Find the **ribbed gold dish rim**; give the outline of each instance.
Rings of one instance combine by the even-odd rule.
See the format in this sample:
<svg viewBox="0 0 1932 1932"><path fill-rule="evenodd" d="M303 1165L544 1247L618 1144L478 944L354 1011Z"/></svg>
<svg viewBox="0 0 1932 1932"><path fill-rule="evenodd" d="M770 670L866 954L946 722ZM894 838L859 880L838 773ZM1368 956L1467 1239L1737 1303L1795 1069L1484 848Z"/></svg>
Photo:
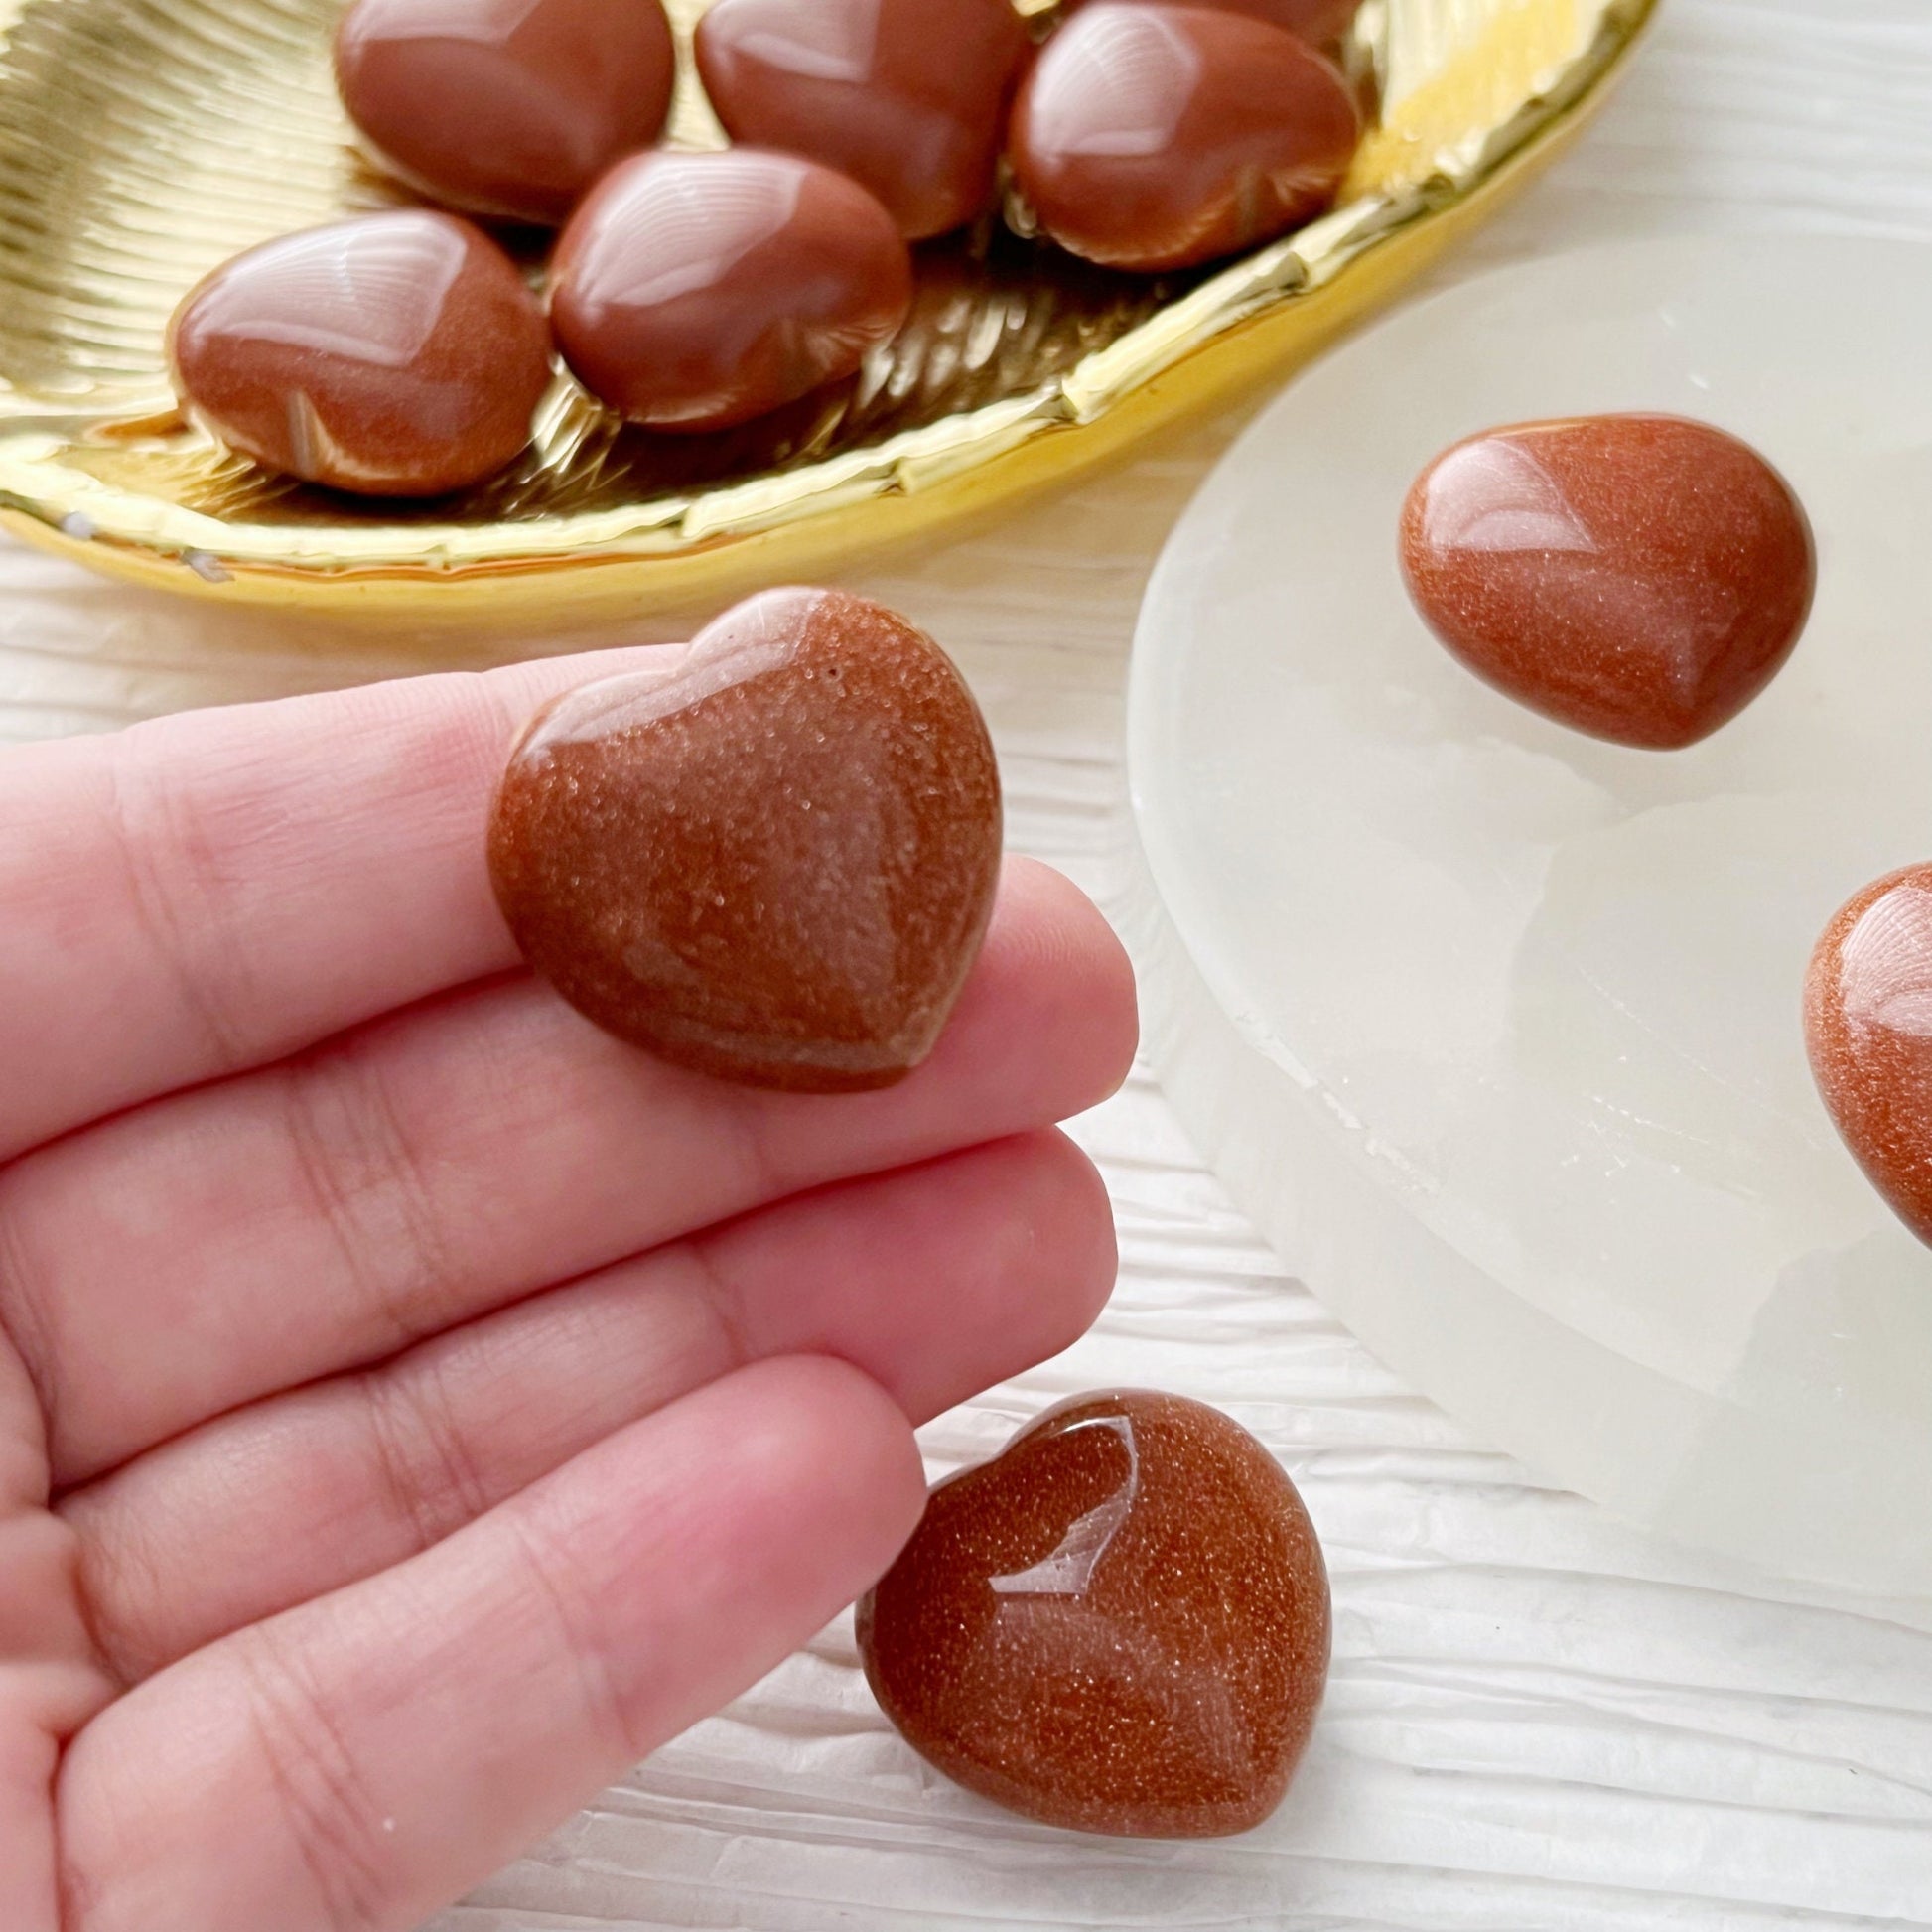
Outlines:
<svg viewBox="0 0 1932 1932"><path fill-rule="evenodd" d="M15 390L0 399L0 522L32 541L121 576L200 596L357 615L523 624L692 603L753 580L821 573L859 552L984 513L1107 459L1154 430L1311 355L1334 332L1379 303L1483 215L1582 123L1654 11L1655 0L1367 0L1359 31L1376 62L1384 106L1334 213L1237 261L1048 382L822 460L734 483L575 513L483 522L278 522L203 514L136 483L110 483L78 466L76 454L105 434L138 451L141 421L111 423ZM30 2L6 0L2 28Z"/></svg>

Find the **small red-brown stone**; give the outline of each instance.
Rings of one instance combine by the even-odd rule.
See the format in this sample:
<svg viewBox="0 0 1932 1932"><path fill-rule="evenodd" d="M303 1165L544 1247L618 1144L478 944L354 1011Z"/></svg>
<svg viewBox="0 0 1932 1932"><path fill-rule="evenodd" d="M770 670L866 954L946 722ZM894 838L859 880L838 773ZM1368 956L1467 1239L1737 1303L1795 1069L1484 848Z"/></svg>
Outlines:
<svg viewBox="0 0 1932 1932"><path fill-rule="evenodd" d="M998 767L980 714L958 671L930 639L885 608L845 593L787 588L750 599L703 631L675 669L606 679L567 694L539 715L512 756L493 811L488 856L498 902L525 957L569 1002L604 1029L666 1059L745 1084L822 1093L892 1085L929 1054L961 990L991 916L1001 853Z"/></svg>
<svg viewBox="0 0 1932 1932"><path fill-rule="evenodd" d="M654 141L667 115L675 77L674 42L660 0L355 0L338 28L336 73L345 108L385 166L421 192L468 212L544 224L559 224L608 166Z"/></svg>
<svg viewBox="0 0 1932 1932"><path fill-rule="evenodd" d="M1806 1038L1812 1069L1825 1104L1852 1153L1883 1198L1920 1240L1932 1245L1932 865L1920 864L1888 875L1862 890L1836 915L1814 949L1805 990Z"/></svg>
<svg viewBox="0 0 1932 1932"><path fill-rule="evenodd" d="M1434 461L1411 489L1401 520L1401 563L1416 607L1438 636L1474 674L1535 711L1592 736L1642 749L1680 749L1717 731L1758 695L1792 653L1807 621L1816 584L1815 552L1807 515L1785 480L1748 445L1713 426L1670 416L1631 414L1537 422L1488 431L1454 446Z"/></svg>
<svg viewBox="0 0 1932 1932"><path fill-rule="evenodd" d="M227 445L276 471L341 489L378 495L434 495L470 485L500 470L528 443L534 410L551 379L549 333L537 302L508 256L478 228L454 216L423 210L400 210L357 217L271 240L230 260L189 294L170 324L168 348L175 386L189 409Z"/></svg>
<svg viewBox="0 0 1932 1932"><path fill-rule="evenodd" d="M1229 1835L1257 1825L1279 1805L1311 1734L1325 1683L1330 1647L1329 1588L1317 1539L1295 1487L1261 1444L1219 1412L1182 1398L1141 1391L1082 1396L1037 1419L996 1458L936 1486L911 1542L858 1611L860 1652L881 1707L917 1751L954 1780L1011 1809L1052 1825L1109 1835L1175 1838Z"/></svg>
<svg viewBox="0 0 1932 1932"><path fill-rule="evenodd" d="M1008 153L1018 182L1043 229L1070 251L1103 265L1150 272L1190 266L1257 244L1311 219L1330 206L1360 139L1360 119L1353 97L1337 69L1299 38L1245 15L1127 0L1101 0L1073 15L1048 44L1022 86L1012 120Z"/></svg>
<svg viewBox="0 0 1932 1932"><path fill-rule="evenodd" d="M1242 14L1281 28L1318 46L1328 46L1339 40L1358 10L1360 0L1185 0L1187 4L1212 10ZM1105 4L1107 0L1081 0L1081 4ZM1120 4L1139 4L1142 0L1120 0Z"/></svg>
<svg viewBox="0 0 1932 1932"><path fill-rule="evenodd" d="M1011 0L718 0L699 23L695 41L699 70L714 109L736 141L807 155L853 178L875 194L909 239L936 235L975 219L991 204L1008 105L1031 43Z"/></svg>
<svg viewBox="0 0 1932 1932"><path fill-rule="evenodd" d="M553 266L552 324L561 349L586 388L632 421L671 433L723 429L751 420L857 370L869 350L891 340L904 320L913 295L909 253L888 211L858 183L804 158L753 149L724 152L658 152L621 163L591 194L563 233Z"/></svg>

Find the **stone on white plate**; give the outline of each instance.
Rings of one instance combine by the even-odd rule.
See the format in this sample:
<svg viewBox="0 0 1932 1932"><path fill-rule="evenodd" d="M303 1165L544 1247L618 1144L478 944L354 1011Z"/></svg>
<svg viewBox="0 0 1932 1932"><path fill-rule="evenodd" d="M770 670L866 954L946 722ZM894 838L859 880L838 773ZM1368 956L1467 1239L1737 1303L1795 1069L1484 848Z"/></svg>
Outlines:
<svg viewBox="0 0 1932 1932"><path fill-rule="evenodd" d="M1818 931L1861 883L1932 852L1932 394L1920 379L1932 323L1932 250L1877 241L1681 238L1546 259L1467 284L1384 322L1286 390L1225 459L1176 529L1148 594L1131 668L1129 761L1136 884L1129 900L1156 1064L1207 1156L1292 1266L1408 1379L1547 1474L1666 1532L1791 1573L1891 1592L1932 1587L1932 1254L1895 1221L1840 1143L1808 1076L1799 1012L1805 966ZM1583 738L1479 684L1429 634L1396 572L1397 515L1410 481L1446 444L1494 424L1608 410L1662 410L1709 420L1754 443L1793 482L1818 530L1822 582L1809 631L1769 690L1716 737L1680 753L1639 752Z"/></svg>

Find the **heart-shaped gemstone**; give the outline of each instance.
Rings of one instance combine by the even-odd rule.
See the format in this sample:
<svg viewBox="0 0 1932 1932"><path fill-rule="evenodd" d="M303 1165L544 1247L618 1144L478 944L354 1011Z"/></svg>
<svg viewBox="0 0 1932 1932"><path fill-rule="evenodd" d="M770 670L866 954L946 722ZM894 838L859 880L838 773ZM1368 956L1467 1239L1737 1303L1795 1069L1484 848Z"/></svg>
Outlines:
<svg viewBox="0 0 1932 1932"><path fill-rule="evenodd" d="M1531 423L1488 431L1454 446L1432 462L1409 493L1401 523L1401 562L1419 612L1440 638L1477 676L1537 712L1592 736L1643 749L1680 749L1720 729L1761 692L1794 649L1811 610L1817 566L1808 518L1787 482L1752 448L1713 426L1670 416L1629 414Z"/></svg>
<svg viewBox="0 0 1932 1932"><path fill-rule="evenodd" d="M474 213L539 223L559 223L608 166L655 141L669 108L675 77L675 45L659 0L355 0L337 31L336 69L345 108L387 168L439 201Z"/></svg>
<svg viewBox="0 0 1932 1932"><path fill-rule="evenodd" d="M563 696L538 716L512 756L494 808L488 855L498 901L524 955L573 1005L610 1033L682 1065L752 1085L828 1093L891 1085L933 1048L979 947L996 894L1002 823L997 765L980 712L957 670L931 640L890 610L844 593L785 588L751 599L705 629L674 669L600 680Z"/></svg>
<svg viewBox="0 0 1932 1932"><path fill-rule="evenodd" d="M806 155L859 181L887 207L908 239L935 235L972 220L991 204L1007 106L1031 43L1013 0L717 0L696 29L696 61L712 105L735 140Z"/></svg>
<svg viewBox="0 0 1932 1932"><path fill-rule="evenodd" d="M860 185L833 170L797 156L746 148L720 152L659 151L632 157L606 175L566 226L553 261L552 323L560 348L587 388L628 419L668 433L732 428L850 375L900 328L911 303L912 275L908 249L884 207Z"/></svg>
<svg viewBox="0 0 1932 1932"><path fill-rule="evenodd" d="M1325 1682L1330 1642L1329 1587L1316 1536L1294 1486L1262 1445L1218 1411L1169 1394L1118 1392L1079 1397L1033 1423L1000 1455L937 1486L906 1550L859 1608L859 1642L869 1680L887 1715L919 1753L957 1782L1018 1812L1053 1825L1120 1836L1192 1837L1228 1835L1257 1825L1280 1803L1311 1733Z"/></svg>
<svg viewBox="0 0 1932 1932"><path fill-rule="evenodd" d="M1246 15L1164 4L1125 4L1104 0L1075 12L1049 41L1020 89L1011 122L1009 153L1016 179L1043 229L1069 251L1106 266L1147 271L1186 267L1251 246L1314 217L1331 204L1360 138L1359 111L1343 77L1330 63L1294 35Z"/></svg>
<svg viewBox="0 0 1932 1932"><path fill-rule="evenodd" d="M1888 875L1862 890L1835 916L1815 948L1806 983L1805 1012L1807 1044L1814 1075L1828 1110L1854 1156L1884 1199L1919 1239L1932 1245L1932 865L1917 865Z"/></svg>
<svg viewBox="0 0 1932 1932"><path fill-rule="evenodd" d="M351 218L270 240L231 259L190 293L171 322L168 347L176 389L193 412L228 446L277 471L341 489L383 495L434 495L478 483L506 465L529 441L533 412L551 380L550 338L540 307L505 252L468 220L429 210L393 210Z"/></svg>

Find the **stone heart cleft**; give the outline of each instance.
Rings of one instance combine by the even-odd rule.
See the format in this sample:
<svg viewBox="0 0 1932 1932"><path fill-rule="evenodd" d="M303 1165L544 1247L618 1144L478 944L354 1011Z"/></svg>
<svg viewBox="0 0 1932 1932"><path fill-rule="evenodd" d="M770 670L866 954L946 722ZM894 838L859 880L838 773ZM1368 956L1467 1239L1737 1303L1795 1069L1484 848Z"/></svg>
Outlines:
<svg viewBox="0 0 1932 1932"><path fill-rule="evenodd" d="M1178 1396L1116 1391L1073 1399L1025 1428L998 1457L937 1486L906 1550L859 1608L859 1642L869 1680L887 1715L918 1752L955 1781L1015 1811L1052 1825L1121 1837L1202 1837L1238 1833L1259 1824L1279 1805L1310 1736L1325 1683L1330 1647L1330 1596L1319 1544L1296 1489L1264 1447L1221 1413Z"/></svg>
<svg viewBox="0 0 1932 1932"><path fill-rule="evenodd" d="M751 599L704 630L673 670L622 675L570 691L539 715L513 753L495 804L487 851L498 902L525 957L574 1007L616 1035L686 1067L756 1086L827 1093L881 1087L900 1079L932 1050L978 951L995 898L1002 833L1000 780L984 722L959 672L932 641L890 610L841 592L784 588Z"/></svg>
<svg viewBox="0 0 1932 1932"><path fill-rule="evenodd" d="M1786 481L1750 447L1712 426L1668 416L1632 414L1539 422L1488 431L1455 445L1433 462L1409 493L1401 521L1401 563L1416 606L1431 628L1464 665L1495 688L1551 719L1601 739L1644 749L1678 749L1702 740L1733 718L1763 690L1794 649L1810 613L1816 578L1815 550L1806 514Z"/></svg>
<svg viewBox="0 0 1932 1932"><path fill-rule="evenodd" d="M1860 891L1834 917L1815 949L1806 981L1805 1022L1810 1064L1826 1106L1852 1152L1880 1194L1919 1239L1932 1245L1932 865L1917 865L1886 876Z"/></svg>

